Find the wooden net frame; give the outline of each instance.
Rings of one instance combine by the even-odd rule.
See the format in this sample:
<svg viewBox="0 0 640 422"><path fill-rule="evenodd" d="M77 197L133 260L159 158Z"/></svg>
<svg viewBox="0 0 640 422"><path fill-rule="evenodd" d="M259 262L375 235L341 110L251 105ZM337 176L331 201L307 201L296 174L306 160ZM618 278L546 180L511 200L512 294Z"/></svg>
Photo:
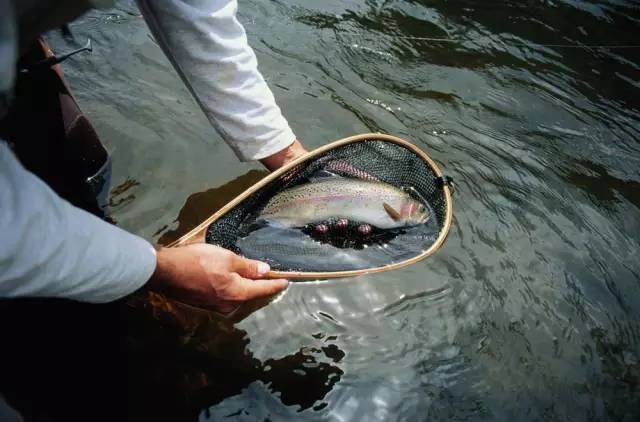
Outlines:
<svg viewBox="0 0 640 422"><path fill-rule="evenodd" d="M394 143L409 149L421 158L430 167L438 177L442 178L443 174L439 167L427 154L411 143L395 136L376 133L367 133L344 138L309 152L275 171L242 193L189 232L167 246L170 247L178 247L193 243L204 242L205 237L208 227L254 193L297 165L333 149L349 144L362 141L381 140ZM444 243L448 235L453 219L453 211L450 187L444 183L443 187L446 210L444 223L435 242L429 248L413 258L382 266L359 270L322 272L284 271L271 271L265 276L269 278L306 279L325 279L350 277L383 272L401 268L411 265L435 253Z"/></svg>

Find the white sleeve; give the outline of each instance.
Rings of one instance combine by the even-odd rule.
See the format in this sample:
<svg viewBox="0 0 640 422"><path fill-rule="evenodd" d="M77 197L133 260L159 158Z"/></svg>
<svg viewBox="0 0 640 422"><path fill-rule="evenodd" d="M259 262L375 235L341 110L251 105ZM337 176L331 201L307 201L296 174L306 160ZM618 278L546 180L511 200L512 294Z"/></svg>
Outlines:
<svg viewBox="0 0 640 422"><path fill-rule="evenodd" d="M237 0L137 0L140 8L153 34L213 125L242 161L262 159L287 147L295 140L295 136L276 103L273 95L257 68L257 58L248 43L245 31L236 16Z"/></svg>
<svg viewBox="0 0 640 422"><path fill-rule="evenodd" d="M57 196L45 183L23 168L5 142L0 140L0 297L56 297L96 303L107 302L120 298L140 288L150 277L155 269L156 262L155 251L147 241L124 231L74 206Z"/></svg>

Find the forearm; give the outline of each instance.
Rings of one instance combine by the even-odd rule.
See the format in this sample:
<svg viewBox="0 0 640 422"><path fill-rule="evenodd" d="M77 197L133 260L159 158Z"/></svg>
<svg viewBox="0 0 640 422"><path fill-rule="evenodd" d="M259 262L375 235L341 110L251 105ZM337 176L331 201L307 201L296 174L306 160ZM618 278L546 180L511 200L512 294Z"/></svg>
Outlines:
<svg viewBox="0 0 640 422"><path fill-rule="evenodd" d="M162 1L138 0L141 9L154 35L209 119L242 161L263 159L284 149L293 143L295 136L275 102L273 95L257 68L257 60L247 41L245 31L236 17L237 2L233 0L226 1L196 0L166 0Z"/></svg>
<svg viewBox="0 0 640 422"><path fill-rule="evenodd" d="M20 165L4 142L0 141L0 233L2 233L0 245L0 297L60 297L95 303L112 301L137 290L149 279L155 268L156 263L155 252L149 243L73 206L60 198L40 180Z"/></svg>

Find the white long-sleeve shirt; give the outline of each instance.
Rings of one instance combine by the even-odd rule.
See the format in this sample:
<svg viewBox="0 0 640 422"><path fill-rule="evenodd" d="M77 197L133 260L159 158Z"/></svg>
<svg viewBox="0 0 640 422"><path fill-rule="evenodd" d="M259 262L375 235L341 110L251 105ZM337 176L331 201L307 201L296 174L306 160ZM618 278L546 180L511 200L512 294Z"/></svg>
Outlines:
<svg viewBox="0 0 640 422"><path fill-rule="evenodd" d="M294 141L295 137L281 113L270 90L258 70L256 56L248 44L245 30L236 18L237 0L138 0L138 4L153 34L213 125L241 159L246 161L262 159L283 149Z"/></svg>
<svg viewBox="0 0 640 422"><path fill-rule="evenodd" d="M156 266L155 252L149 243L74 207L59 197L34 175L23 168L5 143L0 140L0 297L32 296L69 298L89 302L107 302L124 296L138 289L149 279ZM248 45L245 31L236 18L237 0L138 0L141 11L157 40L213 125L242 161L260 159L282 150L293 142L295 137L275 102L273 95L258 70L255 54ZM15 55L3 52L14 50L16 40L0 32L0 77L12 77L11 67L15 65ZM7 80L0 80L0 88L8 85Z"/></svg>

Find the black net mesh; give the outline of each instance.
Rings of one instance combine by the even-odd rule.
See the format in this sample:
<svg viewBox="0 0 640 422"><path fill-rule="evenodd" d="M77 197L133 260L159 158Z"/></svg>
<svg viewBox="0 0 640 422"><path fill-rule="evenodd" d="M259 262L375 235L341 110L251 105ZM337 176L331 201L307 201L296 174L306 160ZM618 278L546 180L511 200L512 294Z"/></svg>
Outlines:
<svg viewBox="0 0 640 422"><path fill-rule="evenodd" d="M399 144L379 139L369 139L340 146L309 159L293 168L255 192L208 227L206 237L206 242L229 249L240 255L268 262L275 271L327 272L368 269L403 261L415 257L432 246L444 228L446 211L446 199L441 181L429 164L411 150ZM300 227L279 227L266 224L258 224L263 210L271 198L284 191L305 183L315 183L328 177L343 179L361 179L364 185L368 182L388 184L400 189L425 206L431 215L425 223L403 228L381 229L374 226L365 234L359 228L362 223L351 218L338 227L335 222L341 219L341 215ZM316 230L319 223L331 228L327 233Z"/></svg>

